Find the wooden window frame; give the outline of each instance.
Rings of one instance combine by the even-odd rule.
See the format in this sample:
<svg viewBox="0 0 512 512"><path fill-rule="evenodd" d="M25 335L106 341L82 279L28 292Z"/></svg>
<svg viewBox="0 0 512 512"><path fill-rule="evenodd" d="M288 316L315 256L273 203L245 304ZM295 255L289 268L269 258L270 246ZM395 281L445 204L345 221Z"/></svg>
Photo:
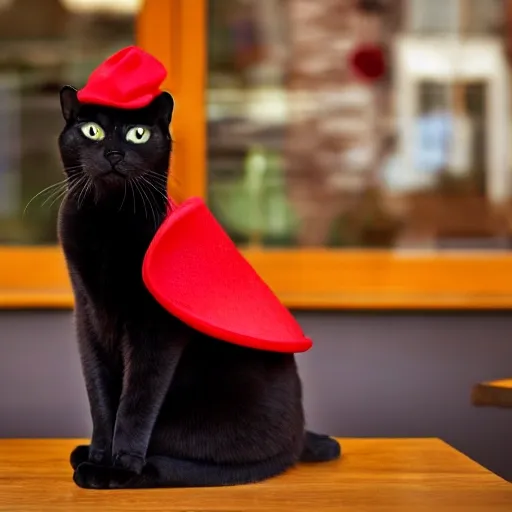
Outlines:
<svg viewBox="0 0 512 512"><path fill-rule="evenodd" d="M512 305L512 252L482 251L414 251L394 250L268 249L243 249L244 255L288 307L298 309L424 309L435 310L458 309L509 309ZM170 72L164 85L174 96L177 103L172 127L173 137L176 141L171 166L171 193L178 201L191 196L206 197L207 172L206 149L206 18L206 0L146 0L138 20L137 43L163 61ZM0 247L0 308L72 308L73 300L62 253L58 247Z"/></svg>

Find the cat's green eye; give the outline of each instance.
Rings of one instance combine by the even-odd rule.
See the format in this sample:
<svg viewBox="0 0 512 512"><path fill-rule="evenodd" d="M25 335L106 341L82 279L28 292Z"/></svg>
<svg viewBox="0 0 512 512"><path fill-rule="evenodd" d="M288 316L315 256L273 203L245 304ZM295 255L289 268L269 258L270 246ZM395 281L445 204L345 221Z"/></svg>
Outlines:
<svg viewBox="0 0 512 512"><path fill-rule="evenodd" d="M96 123L92 122L88 122L81 126L81 130L84 135L88 138L94 141L102 141L105 137L105 133L101 126Z"/></svg>
<svg viewBox="0 0 512 512"><path fill-rule="evenodd" d="M127 132L126 136L126 140L135 144L142 144L146 143L149 139L151 135L150 129L141 126L137 126L132 128Z"/></svg>

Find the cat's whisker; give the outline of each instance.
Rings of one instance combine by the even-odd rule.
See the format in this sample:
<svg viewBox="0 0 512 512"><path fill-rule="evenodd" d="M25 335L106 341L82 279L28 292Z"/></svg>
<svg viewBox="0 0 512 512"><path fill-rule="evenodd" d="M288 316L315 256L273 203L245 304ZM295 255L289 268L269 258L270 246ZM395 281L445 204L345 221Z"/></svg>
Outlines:
<svg viewBox="0 0 512 512"><path fill-rule="evenodd" d="M78 179L78 181L82 178L77 178L76 176L72 176L67 178L61 185L62 188L58 188L57 190L52 191L47 199L43 202L41 206L44 206L47 202L59 197L63 194L66 194L69 190L74 184ZM54 204L55 200L50 204L50 208Z"/></svg>
<svg viewBox="0 0 512 512"><path fill-rule="evenodd" d="M153 181L153 178L148 179L147 175L141 175L137 177L148 186L147 191L152 193L151 195L155 201L155 206L159 206L160 204L158 200L154 195L153 191L157 193L159 197L163 199L166 204L168 203L169 199L167 192L167 188L161 183L161 187L157 181L156 185Z"/></svg>
<svg viewBox="0 0 512 512"><path fill-rule="evenodd" d="M91 179L88 189L87 193L89 193L92 191L94 194L94 199L96 202L96 189L94 180Z"/></svg>
<svg viewBox="0 0 512 512"><path fill-rule="evenodd" d="M138 171L139 171L145 175L150 175L160 180L165 181L166 181L167 177L164 175L160 174L156 172L151 169L143 168L139 168Z"/></svg>
<svg viewBox="0 0 512 512"><path fill-rule="evenodd" d="M79 209L81 208L89 190L92 184L92 181L90 177L87 177L86 182L82 188L78 197L77 204L77 208Z"/></svg>
<svg viewBox="0 0 512 512"><path fill-rule="evenodd" d="M147 196L151 211L153 220L154 229L156 230L158 226L159 222L158 208L156 205L155 197L147 187L141 184L141 186L143 189L146 196Z"/></svg>
<svg viewBox="0 0 512 512"><path fill-rule="evenodd" d="M148 215L145 200L141 192L141 189L136 179L133 183L136 188L141 198L145 213L145 216L147 219Z"/></svg>
<svg viewBox="0 0 512 512"><path fill-rule="evenodd" d="M157 182L163 186L164 186L167 191L170 183L174 184L178 189L182 186L182 181L173 174L169 173L168 175L163 176L151 170L147 170L146 174L151 177L151 180Z"/></svg>
<svg viewBox="0 0 512 512"><path fill-rule="evenodd" d="M69 188L68 192L71 194L75 192L80 187L85 184L87 180L87 176L83 175L79 177L81 178L76 179L76 180Z"/></svg>
<svg viewBox="0 0 512 512"><path fill-rule="evenodd" d="M165 195L167 201L169 198L169 179L151 171L149 171L143 175L146 180L151 184L152 188L156 189L161 193Z"/></svg>
<svg viewBox="0 0 512 512"><path fill-rule="evenodd" d="M86 192L90 177L89 179L88 177L85 183L82 187L79 193L77 200L77 209L80 210L82 203L83 196L85 197Z"/></svg>
<svg viewBox="0 0 512 512"><path fill-rule="evenodd" d="M151 188L146 188L147 193L151 195L151 201L153 205L155 212L155 228L156 230L163 220L163 216L167 210L168 198L159 191L154 186L149 180L143 179ZM164 202L160 201L158 196L156 196L152 189L158 192L163 201Z"/></svg>
<svg viewBox="0 0 512 512"><path fill-rule="evenodd" d="M161 181L159 181L152 176L149 176L149 180L154 184L163 189L163 190L167 190L167 182Z"/></svg>
<svg viewBox="0 0 512 512"><path fill-rule="evenodd" d="M153 171L148 171L144 174L146 174L151 177L151 179L163 185L167 188L168 181L167 177L160 175Z"/></svg>
<svg viewBox="0 0 512 512"><path fill-rule="evenodd" d="M118 211L119 212L121 211L125 202L126 197L127 193L127 183L125 180L124 185L124 193L122 201Z"/></svg>
<svg viewBox="0 0 512 512"><path fill-rule="evenodd" d="M64 198L69 192L77 183L72 183L71 186L67 186L62 190L52 197L53 197L53 199L49 205L50 210L54 204L59 200Z"/></svg>
<svg viewBox="0 0 512 512"><path fill-rule="evenodd" d="M84 196L84 201L85 199L85 198L91 191L94 187L94 180L90 179L89 183L88 183L86 192Z"/></svg>
<svg viewBox="0 0 512 512"><path fill-rule="evenodd" d="M143 171L147 174L155 177L165 181L167 180L167 175L165 175L158 173L155 171L151 169L140 169Z"/></svg>
<svg viewBox="0 0 512 512"><path fill-rule="evenodd" d="M80 185L80 190L76 199L77 209L80 209L80 201L81 197L84 192L86 184L87 184L87 180Z"/></svg>
<svg viewBox="0 0 512 512"><path fill-rule="evenodd" d="M48 194L48 196L41 206L45 204L46 201L54 195L54 194L67 189L69 182L69 180L65 180L62 182L60 182L49 188L40 195L44 195Z"/></svg>
<svg viewBox="0 0 512 512"><path fill-rule="evenodd" d="M149 197L142 183L140 183L141 192L142 192L147 199L150 206L154 224L155 229L156 229L158 224L157 220L157 216L154 209L153 203Z"/></svg>
<svg viewBox="0 0 512 512"><path fill-rule="evenodd" d="M23 217L24 217L31 203L36 199L41 196L48 194L48 196L41 205L42 208L51 200L50 207L61 197L66 193L72 183L77 179L76 175L82 170L82 166L77 166L64 169L72 176L67 176L62 180L43 189L28 202L23 213Z"/></svg>
<svg viewBox="0 0 512 512"><path fill-rule="evenodd" d="M147 196L150 208L151 208L151 214L153 217L153 223L156 229L158 225L158 216L156 210L155 202L155 198L149 189L148 189L141 184L141 188L144 190L144 194Z"/></svg>
<svg viewBox="0 0 512 512"><path fill-rule="evenodd" d="M149 171L148 174L152 174L151 175L156 177L157 176L161 178L167 183L171 181L175 183L179 186L183 184L181 180L173 173L169 172L166 176L163 176L153 171Z"/></svg>
<svg viewBox="0 0 512 512"><path fill-rule="evenodd" d="M155 211L155 216L157 219L155 222L155 230L160 225L167 211L169 200L168 196L164 194L159 190L150 182L144 179L144 181L152 188L146 188L147 192L151 195L152 201L154 205Z"/></svg>
<svg viewBox="0 0 512 512"><path fill-rule="evenodd" d="M132 193L133 199L134 211L134 215L136 215L136 201L134 189L132 180L129 180L128 182L130 186Z"/></svg>
<svg viewBox="0 0 512 512"><path fill-rule="evenodd" d="M51 192L49 195L41 205L41 207L43 207L50 201L59 196L67 191L67 186L64 185L60 188L58 188Z"/></svg>
<svg viewBox="0 0 512 512"><path fill-rule="evenodd" d="M164 207L168 204L169 200L167 196L157 189L153 187L149 188L146 190L150 193L155 205L158 209L162 209L162 205Z"/></svg>
<svg viewBox="0 0 512 512"><path fill-rule="evenodd" d="M66 195L66 192L68 191L63 191L57 195L50 204L49 207L50 209L59 199L63 199Z"/></svg>
<svg viewBox="0 0 512 512"><path fill-rule="evenodd" d="M82 176L78 178L75 178L73 183L68 187L57 195L53 200L49 206L50 209L59 199L63 199L66 195L72 194L76 189L80 187L82 183L84 183L86 179L85 176Z"/></svg>
<svg viewBox="0 0 512 512"><path fill-rule="evenodd" d="M66 177L65 179L57 183L51 185L47 187L39 192L33 197L31 198L25 207L22 216L23 219L30 205L34 200L42 195L51 191L53 192L52 188L53 189L58 188L66 184L67 184L69 178Z"/></svg>
<svg viewBox="0 0 512 512"><path fill-rule="evenodd" d="M142 175L140 178L143 181L149 186L153 189L167 202L169 197L160 190L149 180Z"/></svg>

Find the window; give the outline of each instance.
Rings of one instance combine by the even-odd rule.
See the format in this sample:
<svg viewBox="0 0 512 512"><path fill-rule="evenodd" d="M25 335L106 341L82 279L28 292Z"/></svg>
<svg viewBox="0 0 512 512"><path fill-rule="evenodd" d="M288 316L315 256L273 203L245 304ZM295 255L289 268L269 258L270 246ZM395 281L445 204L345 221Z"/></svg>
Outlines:
<svg viewBox="0 0 512 512"><path fill-rule="evenodd" d="M494 23L475 24L475 30L490 36L483 44L478 34L446 46L446 31L456 31L462 6L449 0L436 6L444 16L431 16L419 35L387 25L388 20L404 18L398 12L376 17L355 11L355 3L341 0L291 1L206 0L188 8L200 29L183 36L182 47L195 47L197 60L187 53L187 64L183 63L176 101L187 107L187 120L175 126L175 136L183 154L175 156L174 167L183 195L202 195L240 249L287 305L294 307L398 307L402 308L501 307L512 304L512 282L503 276L512 268L508 214L510 168L506 140L509 131L507 73L501 35L489 29ZM358 80L348 64L351 50L370 40L383 44L388 64L387 74L376 84ZM411 8L411 2L387 2L388 9ZM199 76L206 87L190 92ZM490 20L499 3L488 2ZM185 65L195 80L188 80ZM204 147L206 162L200 158Z"/></svg>
<svg viewBox="0 0 512 512"><path fill-rule="evenodd" d="M388 0L385 14L360 12L352 0L194 0L145 1L139 15L109 14L110 18L137 21L138 42L164 62L170 71L166 86L177 99L172 129L175 143L172 165L171 194L179 201L194 194L204 197L235 243L287 306L298 308L496 308L512 306L512 196L508 75L510 68L507 37L494 22L505 18L503 2L462 0L446 0L436 8L445 15L428 14L411 30L411 7L437 4L433 1ZM17 304L69 305L69 287L60 251L54 244L43 248L28 244L53 244L52 218L42 216L35 223L48 226L47 230L29 224L12 228L7 243L18 245L0 249L0 304L5 290L21 288L16 275L27 271L24 286L38 289L38 301L18 300ZM377 83L360 79L349 62L353 51L369 41L382 45L387 69ZM91 68L108 52L124 44L129 35L126 25L119 31L106 31L115 41L100 43L88 60ZM14 151L21 138L11 135L0 147L4 162L25 158L23 150ZM10 163L3 177L11 191L28 186L29 180ZM75 53L72 76L64 66L52 76L76 82L82 53ZM67 32L66 45L81 33L89 41L91 32L74 27ZM4 192L6 212L20 211L11 205L19 195ZM19 132L23 117L11 115L9 133ZM6 96L16 90L8 80L0 89ZM41 187L55 179L47 175Z"/></svg>
<svg viewBox="0 0 512 512"><path fill-rule="evenodd" d="M410 31L417 33L456 33L459 29L461 1L457 0L422 0L408 0L410 11Z"/></svg>
<svg viewBox="0 0 512 512"><path fill-rule="evenodd" d="M406 230L409 245L417 244L426 247L438 247L501 250L511 248L511 239L508 224L507 204L511 199L509 150L506 134L509 129L509 118L504 106L508 104L507 67L499 40L482 40L444 41L442 53L436 46L435 41L406 37L397 42L397 74L402 85L396 108L402 121L398 154L401 165L388 171L388 185L410 205Z"/></svg>
<svg viewBox="0 0 512 512"><path fill-rule="evenodd" d="M503 27L502 21L506 5L506 0L405 0L408 10L409 30L413 33L425 35L431 34L444 35L455 35L460 34L483 35L499 34Z"/></svg>
<svg viewBox="0 0 512 512"><path fill-rule="evenodd" d="M398 113L393 102L399 82L388 81L377 87L357 80L347 67L347 53L358 44L358 35L347 21L349 14L364 18L342 1L321 0L312 6L298 0L285 3L277 1L208 0L209 13L207 94L208 198L211 208L240 247L397 249L445 246L501 247L511 244L502 219L497 220L492 204L502 197L491 184L510 171L504 164L491 164L495 155L506 154L506 147L485 145L494 125L507 131L507 121L486 104L491 87L499 91L492 104L507 104L505 67L500 44L445 43L445 52L433 40L423 44L410 38L399 41L400 33L391 34L395 44L421 71L401 62L391 70L411 93L398 98ZM411 2L422 29L456 30L459 0L437 1ZM459 58L475 63L472 71L458 70ZM374 22L375 34L387 30L385 17ZM393 124L398 120L408 125L404 133L394 131ZM474 75L483 66L476 61L481 57L486 59L486 69L478 76ZM401 149L412 132L416 135L405 152ZM433 69L424 69L426 61ZM408 97L411 104L402 107Z"/></svg>

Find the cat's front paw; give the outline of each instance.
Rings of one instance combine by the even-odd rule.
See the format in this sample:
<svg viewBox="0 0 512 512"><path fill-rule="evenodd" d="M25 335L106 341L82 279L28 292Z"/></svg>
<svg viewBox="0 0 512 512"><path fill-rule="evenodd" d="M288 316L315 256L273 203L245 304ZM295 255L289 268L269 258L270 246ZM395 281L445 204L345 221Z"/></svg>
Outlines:
<svg viewBox="0 0 512 512"><path fill-rule="evenodd" d="M76 469L73 476L73 479L76 485L85 489L108 489L110 484L111 472L110 468L87 462L82 462Z"/></svg>
<svg viewBox="0 0 512 512"><path fill-rule="evenodd" d="M89 456L88 461L94 464L105 466L111 466L112 462L111 452L110 448L104 449L98 449L91 445L89 452Z"/></svg>
<svg viewBox="0 0 512 512"><path fill-rule="evenodd" d="M78 445L72 452L70 456L70 463L73 469L77 469L79 465L85 462L89 462L100 465L107 466L111 466L111 453L110 449L98 449L91 445Z"/></svg>
<svg viewBox="0 0 512 512"><path fill-rule="evenodd" d="M144 458L138 455L134 454L126 453L121 451L113 455L113 464L114 468L130 472L137 475L141 473L145 463Z"/></svg>

